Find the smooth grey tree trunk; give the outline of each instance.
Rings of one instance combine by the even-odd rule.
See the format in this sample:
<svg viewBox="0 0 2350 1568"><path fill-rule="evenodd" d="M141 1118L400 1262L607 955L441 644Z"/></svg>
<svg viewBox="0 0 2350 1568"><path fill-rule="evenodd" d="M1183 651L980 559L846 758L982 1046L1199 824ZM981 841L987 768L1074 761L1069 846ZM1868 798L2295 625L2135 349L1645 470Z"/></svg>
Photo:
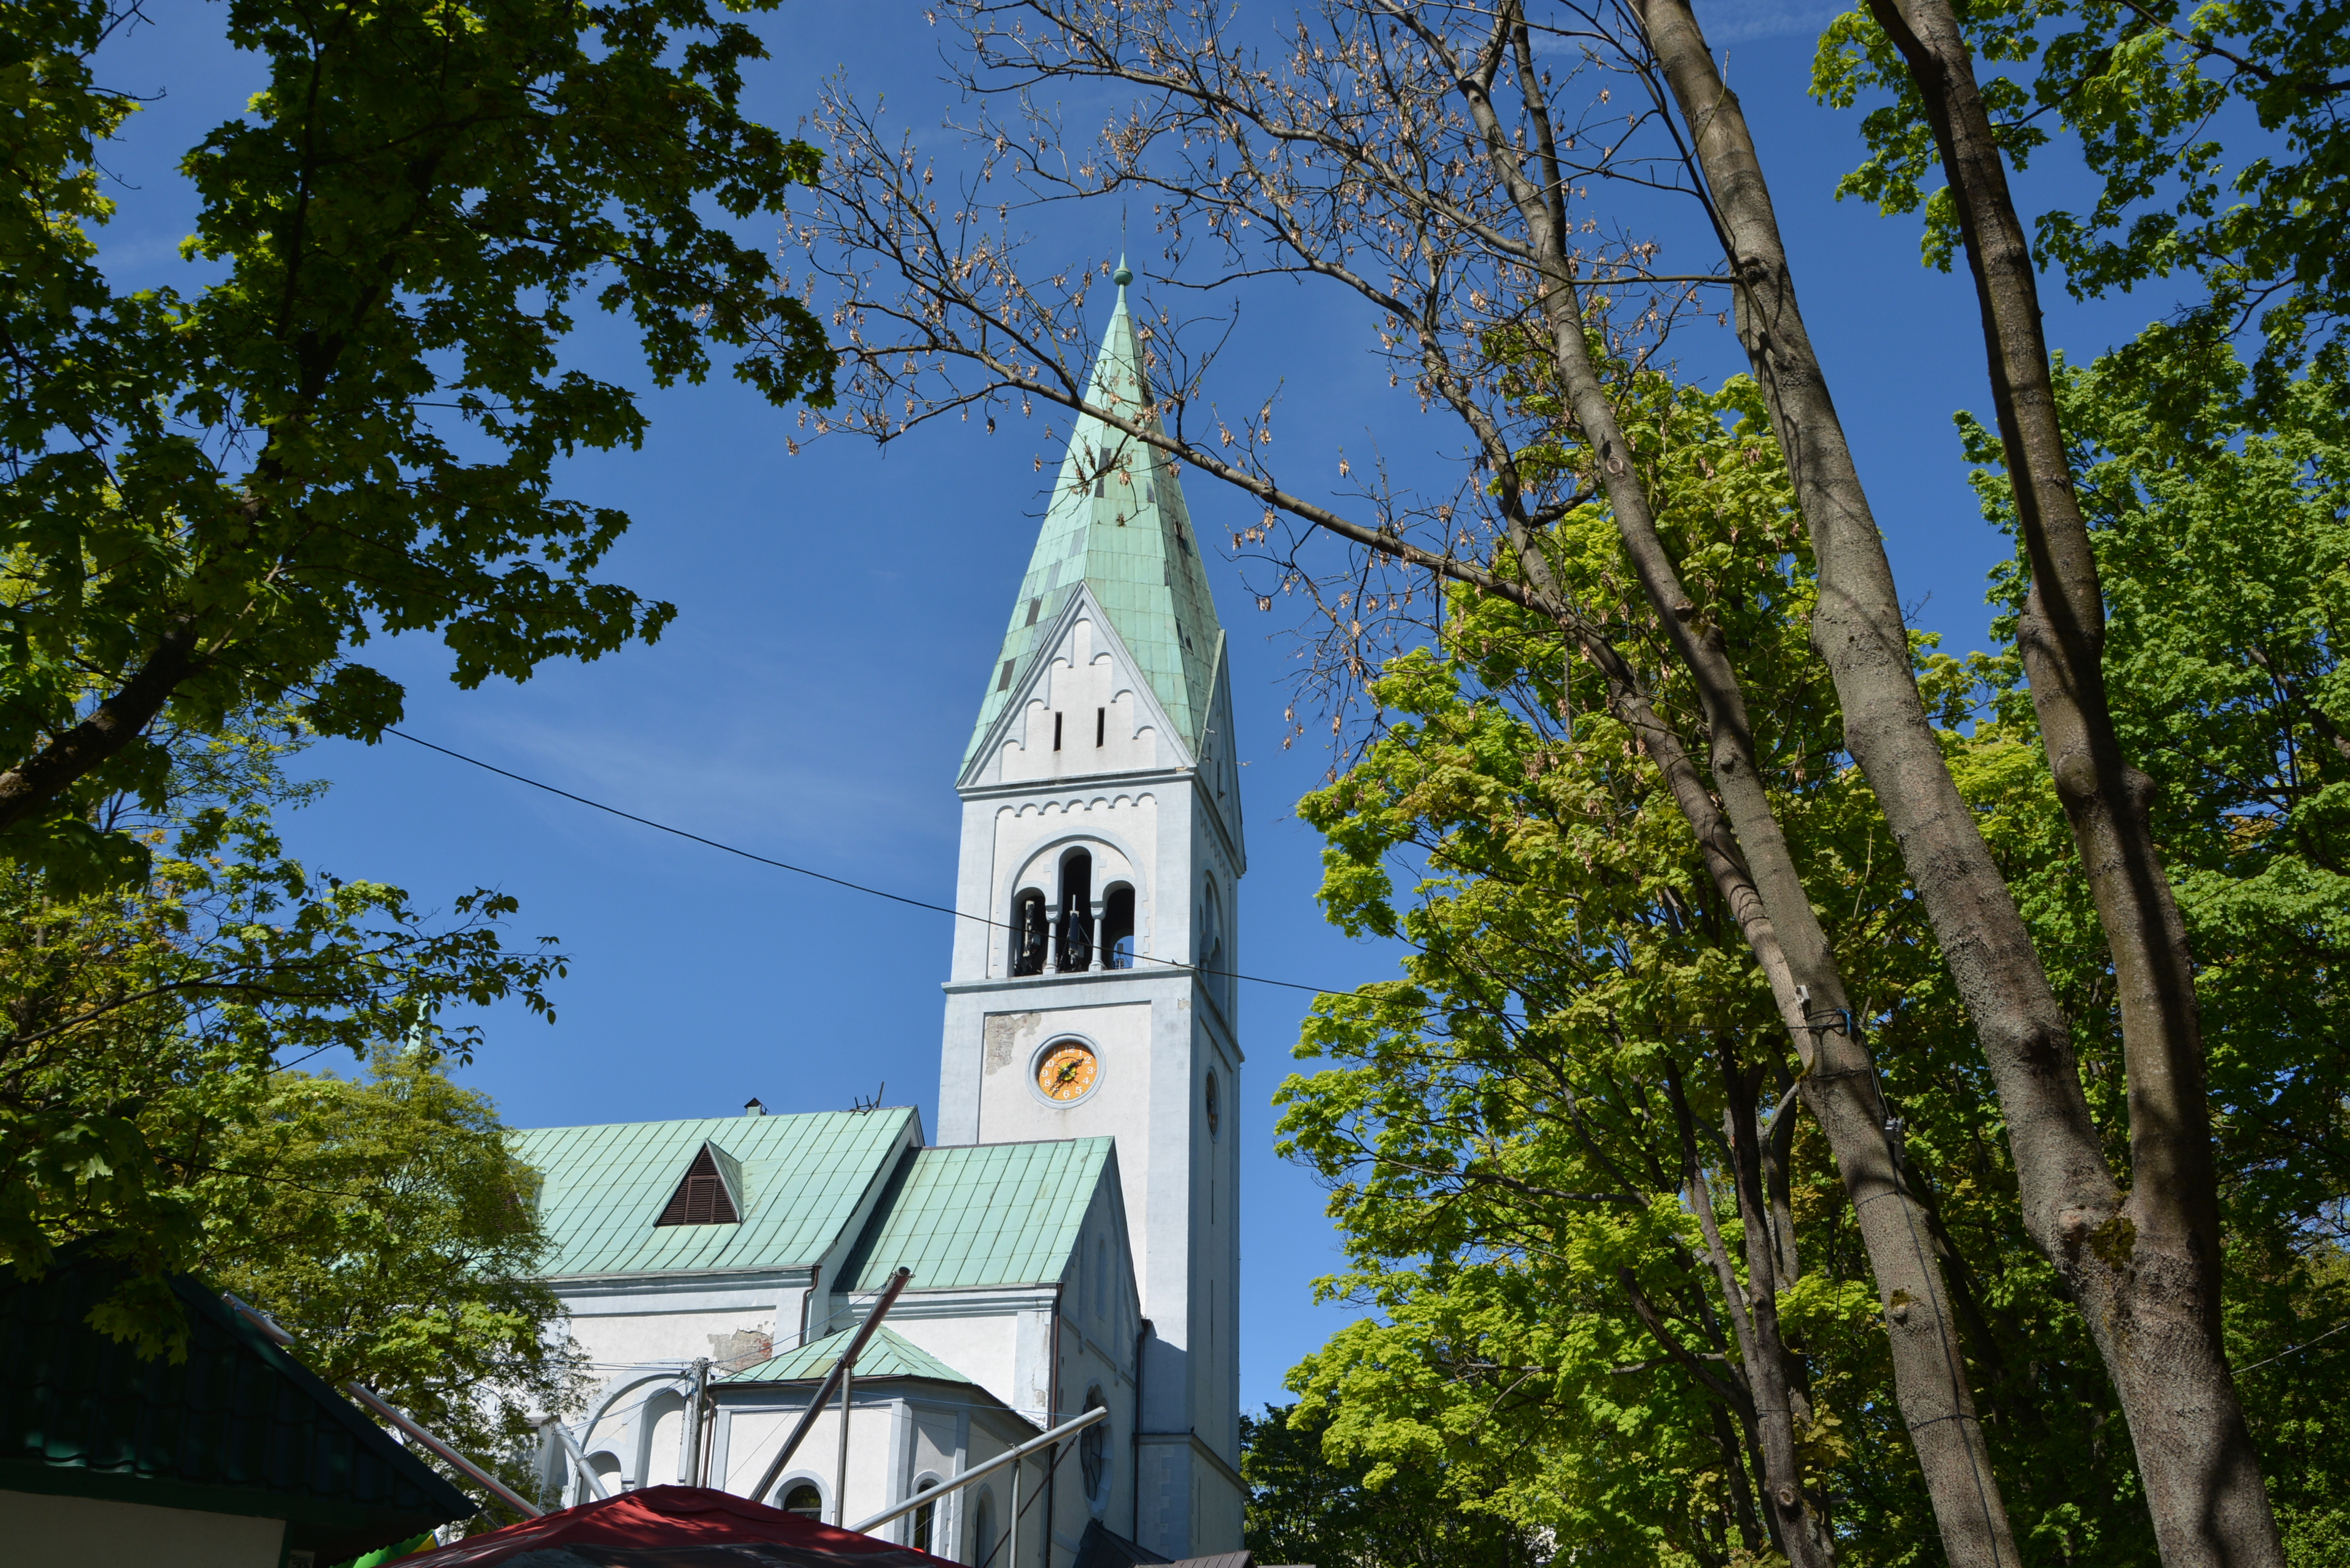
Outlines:
<svg viewBox="0 0 2350 1568"><path fill-rule="evenodd" d="M2184 929L2146 823L2147 780L2121 760L2098 664L2103 626L2095 574L2056 421L2033 269L1960 36L1943 0L1870 0L1920 84L1960 206L1982 310L1996 401L2034 579L2020 637L2050 760L2112 949L2121 994L2132 1125L2131 1189L2126 1195L2105 1163L2059 1005L2013 899L1952 782L1917 691L1889 564L1802 317L1763 176L1738 102L1721 83L1685 0L1639 0L1648 38L1693 140L1736 283L1739 329L1788 456L1819 566L1821 591L1812 638L1835 676L1854 753L1884 808L1992 1067L2018 1167L2028 1231L2080 1305L2125 1407L2166 1563L2270 1565L2282 1562L2259 1468L2220 1348L2217 1209L2197 1016Z"/></svg>
<svg viewBox="0 0 2350 1568"><path fill-rule="evenodd" d="M1886 1134L1890 1119L1831 949L1758 773L1742 691L1721 639L1694 629L1694 603L1679 580L1589 346L1586 317L1574 275L1561 173L1522 11L1507 6L1486 57L1463 78L1463 94L1495 175L1515 202L1542 283L1541 306L1552 340L1552 357L1644 594L1698 691L1711 742L1710 776L1720 807L1683 808L1701 840L1726 825L1746 875L1739 890L1761 904L1761 919L1741 923L1772 986L1804 1072L1802 1096L1825 1134L1857 1221L1884 1308L1899 1405L1921 1460L1950 1561L1962 1568L2013 1568L2019 1561L1967 1379L1960 1331L1920 1207L1902 1179ZM1780 1537L1789 1552L1833 1550L1797 1478L1783 1472L1765 1479ZM1533 161L1523 166L1492 102L1492 86L1513 58L1534 125ZM1518 546L1530 572L1543 566L1530 540Z"/></svg>

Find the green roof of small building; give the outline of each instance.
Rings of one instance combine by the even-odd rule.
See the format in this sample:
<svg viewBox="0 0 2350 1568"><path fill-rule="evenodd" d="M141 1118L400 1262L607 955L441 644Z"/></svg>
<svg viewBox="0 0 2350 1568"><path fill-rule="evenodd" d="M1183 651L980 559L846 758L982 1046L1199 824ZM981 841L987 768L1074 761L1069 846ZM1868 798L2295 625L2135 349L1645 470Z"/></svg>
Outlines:
<svg viewBox="0 0 2350 1568"><path fill-rule="evenodd" d="M1046 514L1015 600L998 660L989 666L985 695L964 757L967 764L1007 704L1023 691L1031 661L1080 580L1091 589L1187 747L1198 754L1207 723L1223 639L1174 462L1088 414L1076 421ZM1134 417L1148 430L1161 428L1148 397L1144 350L1121 287L1087 388L1087 401Z"/></svg>
<svg viewBox="0 0 2350 1568"><path fill-rule="evenodd" d="M193 1278L167 1280L188 1332L183 1360L150 1359L89 1324L89 1314L134 1275L130 1265L76 1248L63 1251L39 1280L0 1279L0 1490L68 1495L286 1521L286 1544L335 1563L478 1511L476 1505L388 1435L369 1417Z"/></svg>
<svg viewBox="0 0 2350 1568"><path fill-rule="evenodd" d="M1114 1158L1114 1139L1092 1137L1059 1141L921 1148L904 1155L871 1220L843 1270L843 1289L858 1292L881 1290L899 1267L910 1270L910 1291L941 1290L1050 1283L1062 1277L1096 1192Z"/></svg>
<svg viewBox="0 0 2350 1568"><path fill-rule="evenodd" d="M541 1175L541 1218L553 1244L546 1274L553 1279L649 1272L810 1267L834 1247L899 1149L920 1134L913 1109L885 1108L868 1111L742 1116L531 1129L515 1134L515 1153ZM732 1158L716 1163L739 1177L736 1223L656 1226L655 1221L705 1142Z"/></svg>
<svg viewBox="0 0 2350 1568"><path fill-rule="evenodd" d="M878 1328L860 1354L852 1371L857 1378L914 1377L964 1383L972 1380L884 1325ZM827 1376L857 1331L852 1327L824 1336L803 1346L726 1376L721 1381L728 1383L772 1383L818 1380Z"/></svg>

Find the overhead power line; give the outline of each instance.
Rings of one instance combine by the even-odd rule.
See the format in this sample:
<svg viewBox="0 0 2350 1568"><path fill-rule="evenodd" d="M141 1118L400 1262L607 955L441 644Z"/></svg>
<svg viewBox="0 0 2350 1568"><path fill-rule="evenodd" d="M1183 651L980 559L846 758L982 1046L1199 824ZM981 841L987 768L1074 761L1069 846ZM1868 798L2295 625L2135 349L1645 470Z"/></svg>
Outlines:
<svg viewBox="0 0 2350 1568"><path fill-rule="evenodd" d="M1009 923L892 892L762 855L614 806L520 774L401 731L388 728L384 732L507 779L606 814L761 865L819 880L843 888L1003 930L1015 929ZM1302 991L1317 995L1347 995L1352 993L1302 983L1227 971L1211 971L1144 954L1134 954L1136 960L1265 985Z"/></svg>

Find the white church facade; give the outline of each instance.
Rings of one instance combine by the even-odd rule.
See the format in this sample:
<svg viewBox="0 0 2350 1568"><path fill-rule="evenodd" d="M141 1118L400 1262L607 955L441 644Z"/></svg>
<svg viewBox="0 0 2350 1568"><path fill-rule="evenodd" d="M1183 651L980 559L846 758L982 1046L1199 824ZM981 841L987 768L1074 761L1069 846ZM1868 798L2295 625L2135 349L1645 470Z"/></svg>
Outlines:
<svg viewBox="0 0 2350 1568"><path fill-rule="evenodd" d="M854 1366L846 1409L823 1411L764 1501L853 1525L1098 1405L1110 1414L1070 1442L957 1489L876 1532L976 1568L1112 1568L1239 1552L1238 1358L1236 886L1245 866L1224 640L1174 466L1089 418L1074 431L956 783L962 805L956 931L946 989L936 1144L906 1108L537 1129L517 1135L557 1257L551 1277L601 1386L547 1461L571 1501L584 1493L576 1450L604 1490L685 1480L749 1495L879 1293L901 1267L910 1281ZM1142 353L1120 270L1118 303L1093 369L1092 400L1145 412Z"/></svg>

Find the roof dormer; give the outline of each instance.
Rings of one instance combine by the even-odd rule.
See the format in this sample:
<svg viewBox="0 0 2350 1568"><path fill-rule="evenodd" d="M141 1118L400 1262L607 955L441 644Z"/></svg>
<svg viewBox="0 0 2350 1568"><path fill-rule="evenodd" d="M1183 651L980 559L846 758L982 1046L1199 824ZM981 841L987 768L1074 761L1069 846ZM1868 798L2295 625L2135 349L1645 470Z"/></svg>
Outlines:
<svg viewBox="0 0 2350 1568"><path fill-rule="evenodd" d="M656 1227L739 1223L743 1208L741 1163L712 1142L704 1142L654 1223Z"/></svg>

